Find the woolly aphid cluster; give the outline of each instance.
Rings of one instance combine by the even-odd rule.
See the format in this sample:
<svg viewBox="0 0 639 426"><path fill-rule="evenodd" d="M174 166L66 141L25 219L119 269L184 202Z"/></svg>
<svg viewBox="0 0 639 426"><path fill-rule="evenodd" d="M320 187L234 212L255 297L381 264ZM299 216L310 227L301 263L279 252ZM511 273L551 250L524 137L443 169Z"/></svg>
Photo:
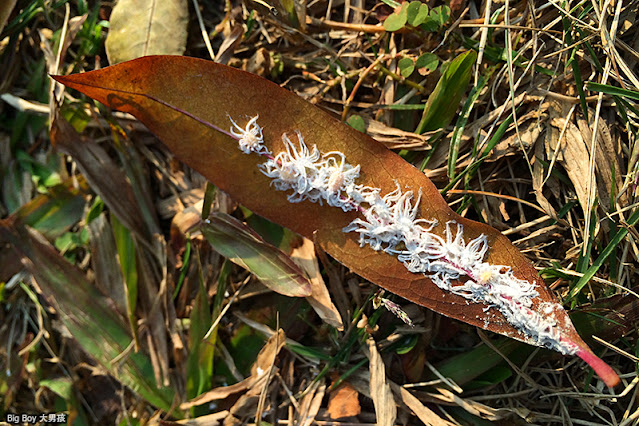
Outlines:
<svg viewBox="0 0 639 426"><path fill-rule="evenodd" d="M446 222L443 237L431 231L440 225L436 221L417 217L421 193L415 197L412 191L403 191L399 185L391 192L382 197L380 189L357 184L361 166L348 164L343 153L336 151L323 153L314 145L309 149L300 132L296 132L297 144L285 134L281 137L286 149L274 156L264 144L262 129L257 123L258 116L251 118L243 129L229 116L232 124L231 132L238 140L240 149L245 153L256 153L266 157L267 161L259 166L260 170L272 180L271 185L281 191L291 191L286 198L293 203L308 201L340 208L345 211L359 210L363 217L352 221L343 231L359 233L360 245L397 256L410 272L425 274L440 288L474 302L486 304L486 310L493 308L499 310L508 322L526 335L531 343L550 348L565 354L574 354L577 348L561 339L553 317L555 312L562 309L558 304L545 302L541 306L544 316L531 309L534 298L539 296L535 284L515 277L510 267L483 262L489 248L485 234L466 243L462 225L453 221Z"/></svg>

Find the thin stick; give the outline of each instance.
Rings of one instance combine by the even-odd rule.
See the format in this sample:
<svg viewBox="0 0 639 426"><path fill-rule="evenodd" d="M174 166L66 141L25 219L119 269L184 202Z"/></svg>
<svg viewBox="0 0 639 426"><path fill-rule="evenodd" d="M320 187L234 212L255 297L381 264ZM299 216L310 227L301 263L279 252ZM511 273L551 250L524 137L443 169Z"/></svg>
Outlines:
<svg viewBox="0 0 639 426"><path fill-rule="evenodd" d="M209 37L205 27L201 13L199 9L199 5L197 0L193 0L194 11L195 10L198 22L203 39L210 57L215 62L215 55L213 51Z"/></svg>

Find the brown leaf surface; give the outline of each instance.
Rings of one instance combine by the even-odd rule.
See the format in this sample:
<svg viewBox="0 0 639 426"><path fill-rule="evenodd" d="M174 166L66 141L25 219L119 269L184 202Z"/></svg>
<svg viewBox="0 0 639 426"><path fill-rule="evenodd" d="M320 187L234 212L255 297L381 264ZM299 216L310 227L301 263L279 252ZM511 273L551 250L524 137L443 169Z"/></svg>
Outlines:
<svg viewBox="0 0 639 426"><path fill-rule="evenodd" d="M359 402L359 394L355 388L348 382L344 382L329 394L329 397L327 409L330 418L335 420L359 415L361 412L361 406Z"/></svg>
<svg viewBox="0 0 639 426"><path fill-rule="evenodd" d="M269 178L263 175L256 166L264 160L256 155L245 155L237 147L236 141L213 128L229 129L229 116L241 119L259 114L267 146L275 153L283 149L282 134L300 131L310 145L316 144L321 152L338 151L345 153L350 164L361 164L360 183L380 188L383 194L393 191L397 181L404 190L422 191L419 216L443 223L454 220L463 225L467 241L485 233L491 248L485 262L511 266L518 278L541 284L537 289L540 295L532 309L539 309L539 302L554 301L554 296L547 290L532 264L500 233L489 226L464 219L451 210L427 177L377 141L337 121L333 117L273 83L246 72L199 59L179 57L154 56L142 58L97 71L55 79L111 107L133 114L161 139L177 157L202 174L247 207L270 220L283 225L317 242L324 250L361 276L403 297L446 315L489 330L531 343L528 338L505 321L502 315L493 308L484 313L485 306L441 290L424 275L410 273L397 258L359 245L357 235L341 231L359 214L307 202L292 204L287 201L285 192L272 190ZM557 324L565 339L573 341L584 351L590 353L565 315L558 315Z"/></svg>

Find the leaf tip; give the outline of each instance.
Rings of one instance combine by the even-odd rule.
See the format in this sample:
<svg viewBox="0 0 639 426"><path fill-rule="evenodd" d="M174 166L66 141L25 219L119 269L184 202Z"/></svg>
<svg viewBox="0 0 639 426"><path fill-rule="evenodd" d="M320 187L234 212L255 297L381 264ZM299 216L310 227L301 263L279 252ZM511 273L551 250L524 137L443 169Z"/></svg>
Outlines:
<svg viewBox="0 0 639 426"><path fill-rule="evenodd" d="M49 74L50 77L54 80L60 83L64 84L64 83L67 79L67 77L62 75L57 75Z"/></svg>

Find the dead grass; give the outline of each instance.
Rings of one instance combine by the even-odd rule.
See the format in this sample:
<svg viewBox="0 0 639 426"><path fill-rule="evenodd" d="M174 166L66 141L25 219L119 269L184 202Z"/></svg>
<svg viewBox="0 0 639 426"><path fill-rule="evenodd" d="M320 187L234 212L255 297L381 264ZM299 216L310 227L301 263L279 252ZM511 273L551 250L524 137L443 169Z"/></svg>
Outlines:
<svg viewBox="0 0 639 426"><path fill-rule="evenodd" d="M263 76L364 130L424 170L460 214L488 223L503 232L534 262L559 299L574 310L573 320L586 340L621 376L623 385L611 392L579 361L482 332L397 299L416 326L407 327L391 314L370 306L376 289L321 253L302 252L313 279L327 283L332 301L317 302L326 309L323 323L305 302L276 295L214 252L202 238L180 232L200 216L194 207L206 191L203 177L179 164L147 131L129 117L107 113L91 102L67 98L62 112L93 143L111 171L105 181L124 171L132 199L115 193L112 200L99 191L110 184L78 190L87 205L69 223L70 214L58 215L48 239L94 283L137 340L113 362L122 364L138 348L149 355L150 377L172 389L174 406L158 409L105 373L104 364L87 355L60 320L60 313L6 248L0 254L0 367L1 420L9 413L65 412L79 424L169 424L166 410L195 418L179 424L253 424L258 412L266 423L318 425L411 424L520 424L631 425L639 421L637 402L637 232L637 111L639 30L634 25L638 2L494 2L450 1L451 18L441 29L384 31L378 22L392 12L391 1L337 0L282 1L272 10L262 0L192 3L186 55L215 59ZM54 185L78 175L76 160L51 148L46 126L50 103L46 71L78 72L108 65L104 51L105 24L111 10L111 2L18 2L0 38L3 101L0 105L0 154L3 184L0 212L3 218L45 193L55 199ZM415 134L423 106L439 79L442 69L409 71L399 61L433 52L443 65L471 47L479 53L470 84L463 97L464 113L441 132ZM215 211L238 214L267 238L295 240L289 233L241 210L228 195L208 190ZM63 32L71 43L65 56L56 49ZM135 259L127 270L124 253Z"/></svg>

